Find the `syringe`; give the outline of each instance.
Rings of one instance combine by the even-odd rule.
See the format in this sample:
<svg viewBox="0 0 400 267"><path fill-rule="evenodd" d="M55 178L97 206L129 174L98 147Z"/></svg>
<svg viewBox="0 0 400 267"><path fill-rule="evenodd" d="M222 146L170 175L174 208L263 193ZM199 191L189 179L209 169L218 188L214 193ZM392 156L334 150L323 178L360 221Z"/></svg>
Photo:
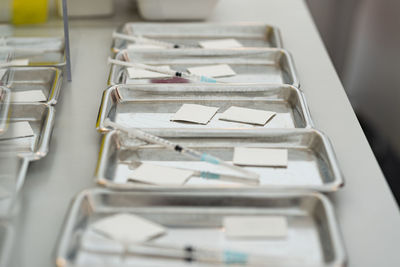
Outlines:
<svg viewBox="0 0 400 267"><path fill-rule="evenodd" d="M237 166L228 163L218 158L213 156L206 153L202 153L192 149L184 147L178 144L175 144L167 140L151 134L142 131L135 128L128 128L120 124L113 122L107 118L104 122L104 126L113 128L124 132L131 136L145 141L150 143L157 144L186 156L206 162L212 164L221 166L243 174L245 178L250 180L254 183L259 183L259 175L253 172Z"/></svg>
<svg viewBox="0 0 400 267"><path fill-rule="evenodd" d="M184 48L184 46L177 44L162 41L148 38L144 37L140 35L131 35L114 32L113 33L112 35L114 39L115 38L131 41L137 44L146 44L151 45L158 46L161 48L166 48L173 49Z"/></svg>
<svg viewBox="0 0 400 267"><path fill-rule="evenodd" d="M254 266L308 266L313 267L320 266L310 263L311 262L306 263L301 259L270 255L263 255L244 252L244 251L228 249L214 249L206 248L190 245L179 245L164 243L145 242L143 243L123 244L124 249L121 251L112 251L104 249L97 249L82 247L84 252L98 254L104 256L109 256L120 255L123 257L131 256L130 257L146 258L150 260L168 260L183 261L189 263L201 263L214 266Z"/></svg>
<svg viewBox="0 0 400 267"><path fill-rule="evenodd" d="M225 174L212 171L199 170L195 170L187 168L180 168L180 167L176 169L178 169L182 170L193 171L193 175L191 176L202 178L202 179L213 180L225 181L230 182L246 184L251 185L259 185L259 181L257 180L249 179L246 177L228 174ZM133 161L124 161L121 163L131 166L135 168L139 167L142 163L143 162Z"/></svg>
<svg viewBox="0 0 400 267"><path fill-rule="evenodd" d="M131 67L145 70L164 74L169 75L174 77L178 77L182 78L196 82L215 83L217 83L216 79L201 75L196 75L185 72L180 72L175 70L152 66L140 63L135 63L118 60L109 58L108 61L110 64L114 64L123 66L127 67Z"/></svg>

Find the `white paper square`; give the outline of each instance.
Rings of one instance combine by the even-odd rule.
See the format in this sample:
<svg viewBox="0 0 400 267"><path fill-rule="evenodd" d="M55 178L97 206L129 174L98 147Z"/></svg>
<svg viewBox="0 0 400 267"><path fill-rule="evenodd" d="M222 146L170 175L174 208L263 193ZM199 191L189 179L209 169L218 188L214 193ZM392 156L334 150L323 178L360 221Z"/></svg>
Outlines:
<svg viewBox="0 0 400 267"><path fill-rule="evenodd" d="M29 91L24 91L12 92L11 95L11 101L14 102L36 102L47 101L47 99L43 92L40 90L31 90Z"/></svg>
<svg viewBox="0 0 400 267"><path fill-rule="evenodd" d="M201 124L207 124L213 117L217 112L220 108L200 105L194 104L183 104L179 110L175 113L171 119L171 121L180 121L196 123Z"/></svg>
<svg viewBox="0 0 400 267"><path fill-rule="evenodd" d="M259 125L264 126L269 120L273 118L276 114L275 112L260 110L245 108L240 107L232 106L223 113L221 114L219 119L222 120L228 121L245 123Z"/></svg>
<svg viewBox="0 0 400 267"><path fill-rule="evenodd" d="M182 185L187 182L187 181L194 173L193 171L187 170L178 169L176 168L157 165L147 163L143 163L131 173L128 178L129 181L139 182L148 184L178 186Z"/></svg>
<svg viewBox="0 0 400 267"><path fill-rule="evenodd" d="M6 132L1 135L0 136L0 140L3 139L9 139L16 138L33 136L35 134L34 133L28 121L23 121L21 122L16 122L10 123L8 127Z"/></svg>
<svg viewBox="0 0 400 267"><path fill-rule="evenodd" d="M235 147L234 152L233 159L233 163L237 165L248 166L271 167L287 167L288 161L288 153L287 149L279 149L257 148Z"/></svg>
<svg viewBox="0 0 400 267"><path fill-rule="evenodd" d="M191 74L199 75L199 76L203 75L204 76L216 78L219 77L224 77L235 76L236 74L235 72L229 65L225 64L221 64L217 65L213 65L196 67L192 67L187 69Z"/></svg>
<svg viewBox="0 0 400 267"><path fill-rule="evenodd" d="M161 225L148 220L138 216L131 214L125 214L121 213L121 214L114 215L100 220L92 225L92 229L106 236L111 239L115 240L124 244L134 243L147 241L156 237L158 237L166 233L166 229Z"/></svg>
<svg viewBox="0 0 400 267"><path fill-rule="evenodd" d="M288 229L287 221L285 217L277 216L247 216L245 217L233 216L231 217L225 217L223 221L224 226L225 230L225 235L229 238L252 238L250 239L258 238L282 238L287 236L287 227Z"/></svg>
<svg viewBox="0 0 400 267"><path fill-rule="evenodd" d="M127 69L128 73L128 77L131 79L141 79L160 78L171 77L170 75L156 72L146 70L138 68L132 67L128 68ZM167 70L171 70L169 66L158 66L159 68L163 68Z"/></svg>
<svg viewBox="0 0 400 267"><path fill-rule="evenodd" d="M244 46L241 43L235 39L219 39L217 40L211 40L203 41L199 42L199 44L202 48L211 49L230 48L239 48Z"/></svg>

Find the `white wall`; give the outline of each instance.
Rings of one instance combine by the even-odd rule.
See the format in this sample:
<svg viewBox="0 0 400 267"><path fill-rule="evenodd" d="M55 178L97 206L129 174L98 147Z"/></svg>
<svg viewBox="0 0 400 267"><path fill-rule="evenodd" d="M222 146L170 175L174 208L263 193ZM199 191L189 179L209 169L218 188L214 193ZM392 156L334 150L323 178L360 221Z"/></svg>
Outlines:
<svg viewBox="0 0 400 267"><path fill-rule="evenodd" d="M309 6L318 26L352 103L355 108L368 122L372 126L391 143L400 155L400 16L400 0L307 0Z"/></svg>

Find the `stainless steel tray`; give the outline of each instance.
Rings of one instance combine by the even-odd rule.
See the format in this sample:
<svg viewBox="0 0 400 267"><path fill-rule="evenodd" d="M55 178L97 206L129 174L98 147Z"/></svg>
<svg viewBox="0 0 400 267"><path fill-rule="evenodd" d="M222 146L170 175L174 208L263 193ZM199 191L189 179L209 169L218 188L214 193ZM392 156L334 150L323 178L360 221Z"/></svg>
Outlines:
<svg viewBox="0 0 400 267"><path fill-rule="evenodd" d="M96 189L85 190L77 196L70 209L63 227L56 254L56 263L57 267L118 266L206 266L194 263L187 263L171 260L161 260L135 257L128 254L122 255L122 249L121 245L98 235L91 229L91 225L100 219L122 212L134 214L161 224L168 229L167 235L152 242L163 244L190 245L212 249L233 249L245 252L257 253L271 259L274 263L265 266L344 266L346 262L346 256L332 205L326 197L317 193L285 192L270 192L262 194L224 193L217 193L193 192L189 193L119 192ZM222 222L223 218L229 216L275 216L284 216L288 223L288 235L287 239L235 240L225 238ZM93 253L100 249L116 253L105 254Z"/></svg>
<svg viewBox="0 0 400 267"><path fill-rule="evenodd" d="M47 104L35 103L11 103L10 106L11 113L8 122L28 121L35 135L31 137L0 140L0 152L7 151L12 151L16 152L21 156L31 161L33 160L37 160L43 157L48 153L50 140L54 124L55 112L55 108Z"/></svg>
<svg viewBox="0 0 400 267"><path fill-rule="evenodd" d="M199 23L137 23L132 22L122 25L117 31L118 33L139 35L153 39L194 47L198 46L199 41L211 40L229 38L233 38L239 41L245 47L249 48L254 47L258 48L263 47L283 48L282 41L279 29L267 24L251 23L221 24ZM126 49L131 42L116 38L114 38L112 48L113 52L117 53L121 50Z"/></svg>
<svg viewBox="0 0 400 267"><path fill-rule="evenodd" d="M64 43L62 38L36 38L14 37L11 37L0 40L0 42L5 42L6 46L0 46L0 59L8 61L19 59L29 59L29 66L64 66L66 62L64 48Z"/></svg>
<svg viewBox="0 0 400 267"><path fill-rule="evenodd" d="M277 130L255 132L251 130L233 133L229 130L211 131L206 134L190 131L177 132L164 130L160 135L174 142L218 157L231 163L233 156L234 147L282 148L288 150L288 168L246 167L244 168L260 174L260 185L255 187L247 186L235 183L193 177L184 185L179 187L159 186L127 182L126 179L133 170L139 166L142 161L158 165L220 173L231 173L224 168L188 158L158 145L149 144L129 137L117 131L112 131L103 137L96 173L97 184L115 189L161 191L174 189L187 190L237 190L253 192L261 191L272 188L289 189L308 189L327 192L337 190L345 184L332 147L328 139L321 133L313 129L301 129L294 131Z"/></svg>
<svg viewBox="0 0 400 267"><path fill-rule="evenodd" d="M10 95L10 91L8 88L1 86L0 87L0 135L6 130L8 117L9 113Z"/></svg>
<svg viewBox="0 0 400 267"><path fill-rule="evenodd" d="M162 50L146 49L124 50L120 52L116 55L116 59L124 61L126 58L124 54L128 55L130 61L134 63L141 63L151 65L168 65L173 69L179 71L185 71L189 67L210 65L217 64L229 64L231 68L235 71L237 75L230 77L218 78L218 81L229 83L258 83L281 84L288 84L299 88L299 83L291 55L286 50L270 48L262 49L179 49ZM128 79L126 67L112 64L110 72L109 79L109 85L132 83L138 84L151 83L151 79Z"/></svg>
<svg viewBox="0 0 400 267"><path fill-rule="evenodd" d="M16 174L16 192L18 192L22 186L24 182L29 164L32 161L38 160L46 156L48 152L55 118L55 111L54 107L46 104L36 103L10 103L10 109L11 113L8 122L28 121L34 133L32 137L19 138L0 140L0 155L8 153L15 153L18 158L17 166L18 170Z"/></svg>
<svg viewBox="0 0 400 267"><path fill-rule="evenodd" d="M31 37L11 36L6 37L1 37L0 42L1 46L11 47L16 49L23 50L30 49L28 50L51 51L64 51L64 41L62 37Z"/></svg>
<svg viewBox="0 0 400 267"><path fill-rule="evenodd" d="M148 131L157 133L166 129L172 129L181 130L186 129L197 130L228 129L234 130L284 128L288 129L313 127L313 124L302 92L294 87L284 85L280 86L263 84L251 85L214 84L210 85L188 84L160 85L121 85L113 86L104 91L98 117L97 128L101 133L110 130L104 126L104 120L108 118L113 121L133 127L143 128ZM217 118L230 106L237 106L272 111L278 114L264 126L256 126L248 124L223 121ZM220 108L211 121L206 125L169 121L173 114L185 103L206 105Z"/></svg>
<svg viewBox="0 0 400 267"><path fill-rule="evenodd" d="M0 77L0 84L1 84L9 88L13 92L24 91L37 90L41 90L47 98L46 103L49 104L56 104L58 99L59 94L62 86L63 80L63 72L61 69L54 67L9 67L3 77Z"/></svg>

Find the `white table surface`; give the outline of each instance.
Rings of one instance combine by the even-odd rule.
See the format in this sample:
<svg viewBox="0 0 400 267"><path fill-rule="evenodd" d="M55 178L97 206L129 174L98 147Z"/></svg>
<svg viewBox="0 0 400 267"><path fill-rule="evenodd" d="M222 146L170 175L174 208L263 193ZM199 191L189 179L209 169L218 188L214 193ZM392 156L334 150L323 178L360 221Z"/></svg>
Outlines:
<svg viewBox="0 0 400 267"><path fill-rule="evenodd" d="M344 188L330 196L335 206L349 258L349 266L400 266L400 254L398 244L400 237L400 216L394 199L364 135L305 4L302 0L221 0L209 20L214 22L221 21L251 21L264 22L278 26L282 33L284 45L293 55L301 84L301 89L305 92L312 116L317 128L326 133L333 143L346 183ZM10 266L54 266L54 253L59 233L69 205L74 195L86 188L95 186L93 177L100 145L100 135L94 129L102 92L106 87L108 71L106 60L110 54L111 34L116 27L126 21L138 20L137 15L128 15L127 4L120 4L117 9L123 16L100 20L81 20L71 22L71 29L73 82L66 85L61 93L61 101L56 105L57 119L48 156L30 166L25 184L21 193L21 207L20 216L16 217L14 251Z"/></svg>

